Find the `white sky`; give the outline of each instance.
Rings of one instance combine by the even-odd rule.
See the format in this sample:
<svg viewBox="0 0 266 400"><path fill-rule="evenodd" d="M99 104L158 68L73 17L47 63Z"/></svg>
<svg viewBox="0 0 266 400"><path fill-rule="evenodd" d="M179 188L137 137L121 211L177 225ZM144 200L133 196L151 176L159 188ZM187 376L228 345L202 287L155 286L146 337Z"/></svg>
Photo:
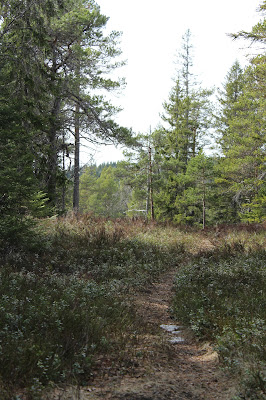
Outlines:
<svg viewBox="0 0 266 400"><path fill-rule="evenodd" d="M123 59L127 59L127 65L119 70L119 76L126 78L127 85L120 96L116 96L112 99L113 103L123 108L116 121L124 126L132 128L134 132L148 133L150 125L153 130L159 124L162 111L162 103L166 100L173 85L173 79L177 67L175 61L182 42L182 37L188 28L192 34L192 43L194 47L194 70L203 87L220 86L233 62L238 59L243 66L246 59L245 55L253 50L247 48L248 43L234 41L225 34L233 33L243 30L248 30L260 20L261 16L256 10L262 0L133 0L96 0L101 8L101 12L110 18L107 25L108 29L123 32L120 46L123 52ZM109 146L103 146L100 153L96 152L95 159L97 163L122 159L121 151ZM87 151L82 153L82 163L89 162Z"/></svg>

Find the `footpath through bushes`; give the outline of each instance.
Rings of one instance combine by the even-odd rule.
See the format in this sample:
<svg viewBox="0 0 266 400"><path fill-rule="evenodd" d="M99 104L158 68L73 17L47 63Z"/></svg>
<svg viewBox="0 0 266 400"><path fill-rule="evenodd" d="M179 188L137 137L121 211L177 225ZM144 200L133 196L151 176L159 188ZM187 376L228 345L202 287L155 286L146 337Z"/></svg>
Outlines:
<svg viewBox="0 0 266 400"><path fill-rule="evenodd" d="M112 352L116 346L122 347L126 335L131 333L134 325L134 311L130 303L130 293L141 289L158 277L160 273L176 264L184 252L180 236L174 245L155 239L157 229L141 221L134 224L123 221L109 221L97 219L87 216L42 220L27 246L19 247L2 248L0 278L0 380L1 400L10 400L22 388L26 398L40 399L43 390L52 387L54 383L63 384L87 384L96 354Z"/></svg>
<svg viewBox="0 0 266 400"><path fill-rule="evenodd" d="M135 313L130 300L130 294L143 289L169 268L180 268L176 282L176 293L173 303L173 313L180 321L190 326L198 337L215 342L221 358L227 366L250 380L243 395L252 387L253 393L263 393L264 341L263 333L265 317L265 253L262 249L266 242L262 232L240 232L217 239L212 231L206 232L181 230L174 226L148 224L144 221L135 222L124 220L109 221L86 216L79 217L57 218L41 220L25 246L0 248L0 380L1 400L22 399L41 399L43 392L55 385L73 384L80 385L88 383L94 367L94 360L101 354L114 353L125 345L129 336L137 330ZM239 397L245 399L257 397Z"/></svg>

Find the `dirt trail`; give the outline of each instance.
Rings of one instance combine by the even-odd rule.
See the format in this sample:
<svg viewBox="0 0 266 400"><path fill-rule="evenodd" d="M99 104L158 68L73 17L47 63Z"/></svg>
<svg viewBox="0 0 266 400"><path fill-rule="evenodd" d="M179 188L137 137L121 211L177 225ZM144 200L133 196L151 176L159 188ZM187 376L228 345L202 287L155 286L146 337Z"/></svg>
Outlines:
<svg viewBox="0 0 266 400"><path fill-rule="evenodd" d="M233 394L234 383L219 370L217 354L208 345L202 346L198 345L189 332L184 332L185 341L174 344L170 343L171 334L160 328L161 324L179 324L171 319L169 312L169 306L172 294L173 281L176 271L172 270L163 275L159 283L154 283L148 291L135 296L135 303L143 328L143 333L137 335L124 353L119 367L115 369L116 360L99 359L99 374L94 377L91 386L81 389L77 398L73 392L68 390L63 396L61 393L60 399L97 400L101 399L124 400L192 400L229 400Z"/></svg>

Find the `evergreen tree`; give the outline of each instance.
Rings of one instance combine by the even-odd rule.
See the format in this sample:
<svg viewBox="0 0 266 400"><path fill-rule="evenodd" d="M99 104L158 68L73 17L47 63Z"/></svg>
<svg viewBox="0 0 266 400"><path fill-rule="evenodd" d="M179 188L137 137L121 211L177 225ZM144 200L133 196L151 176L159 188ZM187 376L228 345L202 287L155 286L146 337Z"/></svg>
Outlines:
<svg viewBox="0 0 266 400"><path fill-rule="evenodd" d="M81 176L80 181L80 208L82 212L89 212L106 217L121 217L126 210L126 195L122 183L116 178L115 171L116 170L112 165L107 165L101 169L100 176L97 176L97 172L98 168L96 166L86 167Z"/></svg>
<svg viewBox="0 0 266 400"><path fill-rule="evenodd" d="M96 183L98 178L96 172L96 167L97 166L93 165L91 166L87 166L81 170L83 171L82 172L80 178L80 211L83 212L91 212L95 211L91 208L90 199L93 194L96 190Z"/></svg>
<svg viewBox="0 0 266 400"><path fill-rule="evenodd" d="M51 138L54 142L57 136L61 136L59 125L64 130L68 130L74 138L75 160L74 189L74 208L78 209L79 153L80 141L82 137L94 143L113 140L118 142L130 140L129 130L119 127L111 118L118 110L105 100L102 95L95 95L95 89L108 91L117 89L121 87L121 81L113 81L108 77L104 77L122 64L112 61L121 54L117 46L117 40L120 34L114 31L108 36L103 36L103 30L107 22L108 18L100 13L100 9L94 1L82 0L69 1L49 27L52 46L51 51L51 58L47 64L54 76L53 81L60 84L52 103L51 113L54 117L54 125L52 123ZM60 147L49 146L54 148L54 153L49 161L49 165L55 164L57 149L57 161L60 151ZM55 182L53 178L51 191L55 193Z"/></svg>
<svg viewBox="0 0 266 400"><path fill-rule="evenodd" d="M72 141L75 134L75 122L78 118L82 135L92 142L107 140L112 141L130 141L131 134L128 130L117 125L112 118L118 110L105 100L102 95L95 95L95 89L108 91L121 87L121 82L109 79L107 74L122 64L112 61L121 53L117 46L118 32L113 32L107 36L102 35L108 19L100 13L100 9L93 0L61 0L56 1L42 0L21 2L16 0L2 2L0 11L2 23L0 29L0 59L2 79L6 86L5 97L12 104L13 98L18 100L21 112L20 126L21 134L28 139L24 149L33 157L31 166L33 178L37 178L39 189L46 193L51 207L60 207L61 186L65 187L64 159L66 154L70 154L73 148L79 146L80 140Z"/></svg>
<svg viewBox="0 0 266 400"><path fill-rule="evenodd" d="M220 108L220 112L217 116L217 132L219 132L218 142L225 153L230 146L230 142L233 140L230 129L232 129L232 124L233 122L241 112L238 101L243 92L244 83L244 78L243 71L238 61L236 61L232 66L227 75L225 83L223 86L223 90L219 92L220 96L219 98Z"/></svg>
<svg viewBox="0 0 266 400"><path fill-rule="evenodd" d="M118 167L116 171L116 176L124 186L128 188L127 192L130 193L127 204L127 215L132 216L138 215L147 216L149 205L149 192L148 151L146 139L144 139L144 135L138 135L137 139L140 145L135 151L125 151L124 153L126 160L118 163Z"/></svg>
<svg viewBox="0 0 266 400"><path fill-rule="evenodd" d="M213 216L212 203L214 183L214 168L215 160L211 157L207 157L201 150L198 155L190 159L188 165L184 179L186 182L186 188L182 194L177 200L181 211L175 218L177 222L184 222L195 225L201 225L203 229L206 227L206 223L213 223L214 221Z"/></svg>
<svg viewBox="0 0 266 400"><path fill-rule="evenodd" d="M23 108L18 100L12 99L12 105L8 101L8 97L5 98L6 91L3 89L6 83L3 79L5 75L3 69L1 69L0 76L0 85L1 89L0 100L0 155L1 159L0 172L0 246L5 245L9 242L16 243L21 241L27 230L29 220L24 218L33 210L34 201L37 200L37 183L32 173L33 157L29 151L25 151L31 138L30 134L20 126L20 122L23 117Z"/></svg>
<svg viewBox="0 0 266 400"><path fill-rule="evenodd" d="M118 163L118 167L116 173L117 177L122 181L125 188L127 188L126 192L129 196L128 203L128 215L133 216L140 215L153 220L158 216L155 201L158 191L160 185L161 175L160 167L161 157L159 150L161 144L160 139L160 131L150 132L151 133L145 135L141 134L136 137L138 144L134 151L124 153L127 159L124 161Z"/></svg>
<svg viewBox="0 0 266 400"><path fill-rule="evenodd" d="M222 138L223 156L220 161L221 178L217 180L230 195L234 212L232 221L242 220L251 222L260 221L265 217L265 108L265 97L260 95L261 89L257 87L259 80L257 73L257 68L253 61L251 65L247 68L244 74L244 84L242 93L232 107L235 112L231 115L227 115L227 127L225 134Z"/></svg>
<svg viewBox="0 0 266 400"><path fill-rule="evenodd" d="M252 42L253 43L260 43L265 44L266 38L266 22L265 17L263 20L258 23L252 28L251 32L243 31L239 31L241 32L230 34L233 39L243 38ZM266 0L263 0L259 6L258 10L261 14L265 13L266 7Z"/></svg>
<svg viewBox="0 0 266 400"><path fill-rule="evenodd" d="M165 176L164 184L161 188L160 194L157 197L158 207L161 211L161 216L172 219L179 214L178 220L180 220L180 212L177 200L186 188L186 181L183 176L186 172L187 167L189 160L197 155L199 151L205 144L207 131L210 126L211 120L211 114L209 97L213 91L201 89L196 83L192 71L192 53L191 36L188 30L183 38L181 57L181 68L178 73L179 77L176 81L169 97L169 101L164 103L164 107L165 113L162 117L167 124L161 131L163 138L163 143L161 154L163 159L162 170Z"/></svg>
<svg viewBox="0 0 266 400"><path fill-rule="evenodd" d="M45 41L43 30L44 24L39 12L40 8L43 13L42 2L19 1L13 0L2 4L0 9L2 22L0 29L0 148L1 166L0 170L1 188L0 196L1 200L0 232L2 237L7 241L21 241L26 233L26 228L30 219L25 217L37 210L38 206L43 207L42 196L37 180L38 174L38 167L41 163L42 152L40 148L41 137L48 124L47 109L47 92L46 73L40 60L40 49ZM46 143L42 143L42 148L46 147Z"/></svg>
<svg viewBox="0 0 266 400"><path fill-rule="evenodd" d="M222 109L221 128L222 135L220 141L223 153L220 163L220 171L221 177L217 180L231 197L231 202L234 206L233 221L241 220L251 222L259 222L265 220L266 209L265 132L265 94L266 60L265 55L259 55L250 60L250 64L243 73L233 74L240 67L235 64L227 78L225 98L221 100ZM232 36L236 38L243 37L258 43L265 43L265 20L252 27L252 32L241 32ZM265 1L260 7L261 11L265 10ZM231 96L232 92L232 86L236 96Z"/></svg>
<svg viewBox="0 0 266 400"><path fill-rule="evenodd" d="M223 156L220 160L217 170L217 176L216 180L221 198L219 202L220 216L221 221L225 220L229 222L235 222L239 221L237 202L234 194L231 189L229 180L225 178L224 171L224 157L230 149L237 142L236 135L237 125L239 124L238 119L241 118L242 110L239 100L242 95L245 82L243 70L237 60L232 66L228 73L222 90L219 91L219 112L216 117L217 136L217 142L220 146ZM234 163L232 159L233 173L234 171Z"/></svg>

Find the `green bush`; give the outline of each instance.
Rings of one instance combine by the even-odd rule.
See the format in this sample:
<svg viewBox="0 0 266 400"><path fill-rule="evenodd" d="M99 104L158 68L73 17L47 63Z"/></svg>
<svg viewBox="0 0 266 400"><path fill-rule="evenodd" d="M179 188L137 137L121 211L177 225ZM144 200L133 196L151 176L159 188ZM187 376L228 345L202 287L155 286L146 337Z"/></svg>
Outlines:
<svg viewBox="0 0 266 400"><path fill-rule="evenodd" d="M259 250L245 254L242 247L238 249L228 246L228 248L201 258L181 270L176 279L175 286L175 294L173 302L173 312L176 318L189 325L197 336L202 339L207 339L215 342L221 359L226 367L235 372L239 372L246 383L244 391L253 389L253 393L265 393L266 387L265 375L266 345L266 295L265 291L266 285L266 250ZM254 397L239 397L245 399L250 399Z"/></svg>
<svg viewBox="0 0 266 400"><path fill-rule="evenodd" d="M41 277L33 272L25 272L15 273L6 268L0 273L0 375L2 380L6 385L23 386L31 386L36 380L43 385L47 385L51 381L80 380L90 371L93 354L100 349L103 351L112 335L119 330L123 330L129 322L125 304L111 290L92 282L86 282L76 277L66 277L52 273Z"/></svg>
<svg viewBox="0 0 266 400"><path fill-rule="evenodd" d="M0 255L1 268L0 273L0 386L3 399L9 400L18 388L26 388L32 398L40 398L42 390L51 383L76 382L82 383L90 374L95 353L111 351L124 342L125 332L130 333L134 323L134 312L129 304L128 292L143 288L168 268L174 265L184 252L183 246L178 238L176 245L169 244L167 235L162 241L156 236L157 228L152 226L152 241L148 227L119 222L99 220L86 216L77 218L73 217L69 218L53 218L44 220L36 227L32 238L27 237L28 245L10 247Z"/></svg>

